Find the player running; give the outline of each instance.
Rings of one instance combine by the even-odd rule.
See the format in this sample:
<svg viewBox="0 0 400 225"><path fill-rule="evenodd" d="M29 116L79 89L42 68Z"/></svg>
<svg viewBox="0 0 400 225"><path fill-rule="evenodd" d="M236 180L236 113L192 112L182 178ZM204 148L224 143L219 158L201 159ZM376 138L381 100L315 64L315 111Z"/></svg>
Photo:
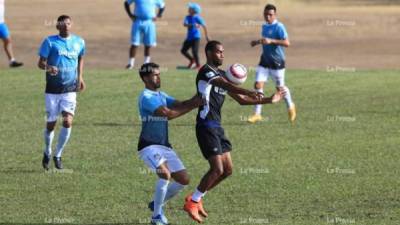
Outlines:
<svg viewBox="0 0 400 225"><path fill-rule="evenodd" d="M285 26L276 19L276 6L267 3L264 10L264 16L266 23L262 25L262 33L261 31L262 39L251 41L251 47L261 44L263 50L259 64L256 70L255 88L258 92L263 93L264 84L270 78L274 80L277 90L282 90L286 93L284 97L287 106L289 119L293 123L296 118L296 107L292 100L290 91L286 85L285 87L285 58L284 47L289 47L290 44L287 31L286 32ZM263 119L261 115L262 105L257 104L254 108L254 114L248 118L248 122L255 123Z"/></svg>
<svg viewBox="0 0 400 225"><path fill-rule="evenodd" d="M154 22L159 18L161 18L164 10L165 6L164 0L126 0L124 4L126 12L132 21L131 36L131 45L129 53L129 61L126 67L128 69L133 69L135 64L136 51L139 45L144 44L144 63L147 63L151 61L150 52L151 47L156 47L156 26ZM135 3L134 13L132 14L130 7L131 3ZM155 13L156 8L159 8L158 15L157 13L157 17Z"/></svg>
<svg viewBox="0 0 400 225"><path fill-rule="evenodd" d="M203 104L204 100L197 95L188 100L181 102L163 92L159 91L160 85L160 73L159 66L154 63L147 63L142 66L139 72L141 78L145 85L145 89L140 95L138 103L142 124L142 128L138 145L139 156L150 169L154 170L159 178L156 185L153 201L149 203L149 207L153 212L151 220L152 224L158 224L162 225L169 223L163 212L163 205L170 199L180 192L189 182L189 178L186 170L182 162L169 143L168 132L168 120L174 119L187 113Z"/></svg>
<svg viewBox="0 0 400 225"><path fill-rule="evenodd" d="M46 78L45 101L47 120L47 125L44 131L45 146L44 155L42 161L42 165L44 169L48 170L52 149L51 147L54 136L54 130L58 116L61 114L63 118L55 154L53 158L56 169L63 169L61 157L65 147L71 135L72 123L76 106L76 92L85 90L85 83L83 79L83 57L85 53L85 43L82 38L71 33L72 23L72 19L67 15L62 15L58 17L56 27L60 34L47 37L42 43L39 52L40 58L38 64L39 68L46 71Z"/></svg>
<svg viewBox="0 0 400 225"><path fill-rule="evenodd" d="M9 62L9 66L12 68L23 66L23 62L18 62L14 57L13 51L11 38L10 37L10 33L8 27L5 22L4 16L5 12L5 0L0 0L0 39L2 39L4 45L4 49L8 58Z"/></svg>
<svg viewBox="0 0 400 225"><path fill-rule="evenodd" d="M208 216L202 205L202 199L206 193L217 185L223 180L232 174L232 162L230 152L232 149L231 143L225 135L224 130L221 125L221 109L225 99L226 93L242 105L269 104L278 102L282 97L282 91L278 92L270 97L263 97L263 94L253 91L243 89L232 84L224 78L225 72L218 67L223 64L224 54L224 49L222 44L217 41L209 41L205 48L207 63L199 71L197 75L196 82L197 91L206 99L206 104L199 107L197 116L196 133L198 144L204 157L209 162L210 168L201 180L196 190L185 198L185 202L184 209L192 219L200 223L204 220L200 216L204 217Z"/></svg>
<svg viewBox="0 0 400 225"><path fill-rule="evenodd" d="M189 3L188 6L189 15L186 16L184 22L184 26L187 27L187 34L186 39L182 45L181 52L189 61L188 69L195 69L193 68L200 69L200 63L198 53L200 42L201 37L201 33L199 28L202 27L204 31L205 37L208 43L209 39L204 19L200 16L201 8L199 4L195 3ZM189 54L188 51L191 47L192 51L192 55Z"/></svg>

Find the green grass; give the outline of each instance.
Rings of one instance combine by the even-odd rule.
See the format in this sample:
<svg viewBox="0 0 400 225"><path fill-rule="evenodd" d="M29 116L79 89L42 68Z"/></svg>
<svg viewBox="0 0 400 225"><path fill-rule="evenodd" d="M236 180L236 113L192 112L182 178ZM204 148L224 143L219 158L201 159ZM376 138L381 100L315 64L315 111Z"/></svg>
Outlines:
<svg viewBox="0 0 400 225"><path fill-rule="evenodd" d="M399 161L400 129L400 77L397 71L326 72L288 70L287 81L298 108L298 119L295 125L289 124L284 103L263 107L267 120L256 125L247 124L244 120L252 111L252 107L243 107L227 97L223 110L223 125L233 145L234 175L205 196L205 206L210 215L205 224L275 224L283 225L346 224L371 225L400 223ZM148 173L143 163L137 157L137 141L140 130L137 108L137 97L143 86L136 73L123 71L87 71L85 75L88 89L78 97L78 106L71 137L63 156L66 169L63 173L44 172L41 167L43 143L42 132L45 124L44 101L44 75L38 70L8 70L0 72L0 99L1 103L0 130L0 224L28 223L33 224L69 223L80 224L146 224L150 216L147 205L152 196L156 178L154 174ZM175 224L194 224L181 209L184 195L193 190L208 167L198 148L194 131L195 111L170 123L170 140L183 160L191 177L191 184L183 193L169 203L166 208L167 217ZM195 74L187 71L164 71L162 78L162 89L179 99L190 98L195 91ZM252 74L245 86L250 89L253 78ZM268 86L267 90L270 94L274 88Z"/></svg>

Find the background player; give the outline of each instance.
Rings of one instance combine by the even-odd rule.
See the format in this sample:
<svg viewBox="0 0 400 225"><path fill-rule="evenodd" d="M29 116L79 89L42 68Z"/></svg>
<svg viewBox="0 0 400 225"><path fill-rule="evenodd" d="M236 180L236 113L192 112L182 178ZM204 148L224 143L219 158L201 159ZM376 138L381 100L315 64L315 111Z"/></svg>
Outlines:
<svg viewBox="0 0 400 225"><path fill-rule="evenodd" d="M12 46L12 43L8 27L5 23L4 15L5 13L5 0L0 0L0 39L2 39L5 51L9 61L9 66L12 68L23 66L23 62L18 62L14 57Z"/></svg>
<svg viewBox="0 0 400 225"><path fill-rule="evenodd" d="M209 41L205 48L207 63L199 70L196 80L197 91L207 100L206 104L200 107L197 116L196 133L198 144L204 157L209 162L210 168L201 180L194 193L186 197L185 201L184 210L188 212L189 216L197 222L202 222L200 215L207 217L207 214L202 205L202 199L205 194L223 180L232 174L233 167L230 153L232 147L230 142L225 135L224 130L221 125L221 109L225 99L225 95L228 94L241 105L270 104L280 101L283 93L279 92L270 97L265 97L260 93L240 88L230 83L224 77L226 73L218 68L223 64L224 54L224 49L221 43L217 41Z"/></svg>
<svg viewBox="0 0 400 225"><path fill-rule="evenodd" d="M159 66L154 63L147 63L142 66L139 72L141 78L145 85L145 90L141 93L138 103L140 114L142 121L142 129L138 145L139 155L148 167L156 172L159 178L156 184L154 196L154 200L149 204L149 208L154 211L151 219L153 224L168 224L168 221L164 215L162 209L165 202L173 197L189 183L189 178L185 168L180 159L170 145L168 135L168 121L183 115L203 104L204 100L197 95L186 101L180 102L163 92L159 91L161 82ZM176 182L170 182L171 176Z"/></svg>
<svg viewBox="0 0 400 225"><path fill-rule="evenodd" d="M181 49L181 53L189 60L188 68L191 69L195 68L200 69L200 63L198 53L201 36L200 27L204 28L203 29L207 43L209 40L207 28L203 19L200 15L201 11L200 5L196 3L189 3L188 6L189 15L186 16L184 22L184 26L187 27L187 35L185 40ZM192 51L192 55L189 54L188 51L191 47Z"/></svg>
<svg viewBox="0 0 400 225"><path fill-rule="evenodd" d="M144 63L147 63L151 61L150 54L150 48L156 46L156 26L154 22L157 18L161 18L164 10L165 6L164 0L126 0L124 4L126 11L128 15L132 20L131 37L131 45L129 53L129 61L126 67L128 69L133 69L135 64L136 51L139 45L142 43L144 44ZM135 3L134 13L132 14L130 7L131 3ZM159 10L156 18L155 10L158 6Z"/></svg>
<svg viewBox="0 0 400 225"><path fill-rule="evenodd" d="M263 93L264 83L271 77L275 82L276 88L285 92L286 93L284 97L288 111L289 119L292 123L296 118L296 107L292 100L290 91L286 85L285 87L285 60L284 47L289 47L290 44L285 26L276 20L276 6L269 4L265 6L264 12L264 16L266 23L262 25L262 38L251 42L252 47L262 43L263 50L259 64L256 70L256 75L255 88L258 92ZM262 105L256 105L254 109L254 114L247 119L251 124L262 120L261 112L262 108Z"/></svg>
<svg viewBox="0 0 400 225"><path fill-rule="evenodd" d="M67 15L62 15L58 17L56 27L60 34L47 37L42 43L39 52L40 58L38 64L39 68L46 71L46 81L45 100L47 119L47 125L44 132L45 146L44 155L42 161L42 165L46 170L49 169L49 164L52 150L51 147L54 135L54 129L60 112L63 118L55 154L53 158L56 169L63 169L61 158L65 146L69 139L71 132L73 118L76 106L76 90L83 91L85 88L85 83L83 79L83 57L85 53L85 42L81 37L71 34L72 22L71 18Z"/></svg>

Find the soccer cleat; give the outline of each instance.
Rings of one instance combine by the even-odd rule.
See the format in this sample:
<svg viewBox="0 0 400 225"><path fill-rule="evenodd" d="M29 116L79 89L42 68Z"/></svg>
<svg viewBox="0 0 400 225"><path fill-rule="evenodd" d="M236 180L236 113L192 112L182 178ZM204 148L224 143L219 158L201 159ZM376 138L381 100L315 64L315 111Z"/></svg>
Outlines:
<svg viewBox="0 0 400 225"><path fill-rule="evenodd" d="M187 67L189 69L193 69L196 65L194 60L191 60Z"/></svg>
<svg viewBox="0 0 400 225"><path fill-rule="evenodd" d="M63 170L63 166L62 162L61 157L53 157L53 160L56 168L61 170L62 168Z"/></svg>
<svg viewBox="0 0 400 225"><path fill-rule="evenodd" d="M199 223L202 223L203 221L199 214L199 208L198 210L199 203L197 203L191 200L191 197L186 197L185 200L184 208L183 208L188 214L192 219Z"/></svg>
<svg viewBox="0 0 400 225"><path fill-rule="evenodd" d="M128 66L127 64L125 68L129 70L130 70L134 68L134 66L130 64L128 64Z"/></svg>
<svg viewBox="0 0 400 225"><path fill-rule="evenodd" d="M293 106L288 109L288 115L290 122L294 122L296 119L296 108L294 104L293 105Z"/></svg>
<svg viewBox="0 0 400 225"><path fill-rule="evenodd" d="M154 225L168 225L168 221L164 220L165 218L166 220L165 216L161 215L157 215L156 217L152 217L151 220L151 224Z"/></svg>
<svg viewBox="0 0 400 225"><path fill-rule="evenodd" d="M149 202L148 207L153 213L154 209L154 201L150 201L152 202Z"/></svg>
<svg viewBox="0 0 400 225"><path fill-rule="evenodd" d="M208 213L204 210L203 206L203 202L201 199L200 202L198 204L198 211L200 215L204 217L208 217ZM185 199L186 203L188 201L191 201L192 196L190 195L188 195Z"/></svg>
<svg viewBox="0 0 400 225"><path fill-rule="evenodd" d="M49 170L50 157L45 154L44 153L42 161L42 165L45 170Z"/></svg>
<svg viewBox="0 0 400 225"><path fill-rule="evenodd" d="M249 117L247 121L250 123L255 123L259 121L262 121L263 118L262 117L260 114L253 114L253 115Z"/></svg>
<svg viewBox="0 0 400 225"><path fill-rule="evenodd" d="M11 68L15 68L23 66L24 64L21 62L16 61L12 61L12 63L11 61L9 65L10 67Z"/></svg>
<svg viewBox="0 0 400 225"><path fill-rule="evenodd" d="M154 209L154 201L150 201L152 202L149 202L148 207L153 213ZM168 224L168 220L165 216L163 211L162 209L161 214L162 220L167 224Z"/></svg>

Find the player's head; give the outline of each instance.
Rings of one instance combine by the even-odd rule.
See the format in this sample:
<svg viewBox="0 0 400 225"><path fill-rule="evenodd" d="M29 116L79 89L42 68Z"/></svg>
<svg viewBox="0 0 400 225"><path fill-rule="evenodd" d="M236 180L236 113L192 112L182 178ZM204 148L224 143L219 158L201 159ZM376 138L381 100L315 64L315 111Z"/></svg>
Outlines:
<svg viewBox="0 0 400 225"><path fill-rule="evenodd" d="M160 88L161 81L160 78L160 72L159 65L155 63L149 62L151 63L146 63L142 65L139 71L140 76L142 80L145 84L146 88L148 88L151 90L155 90L159 88Z"/></svg>
<svg viewBox="0 0 400 225"><path fill-rule="evenodd" d="M224 50L223 46L219 41L213 40L207 43L205 47L205 52L207 60L207 63L210 63L214 65L215 66L219 66L223 64L224 54Z"/></svg>
<svg viewBox="0 0 400 225"><path fill-rule="evenodd" d="M72 20L70 16L66 15L62 15L57 18L57 23L56 27L58 31L59 29L60 34L69 34L70 31L72 27Z"/></svg>
<svg viewBox="0 0 400 225"><path fill-rule="evenodd" d="M199 4L195 3L189 3L188 6L188 10L190 15L200 14L201 12L201 8Z"/></svg>
<svg viewBox="0 0 400 225"><path fill-rule="evenodd" d="M267 4L264 9L264 18L267 23L271 24L275 21L276 17L276 8L275 6L271 4Z"/></svg>

